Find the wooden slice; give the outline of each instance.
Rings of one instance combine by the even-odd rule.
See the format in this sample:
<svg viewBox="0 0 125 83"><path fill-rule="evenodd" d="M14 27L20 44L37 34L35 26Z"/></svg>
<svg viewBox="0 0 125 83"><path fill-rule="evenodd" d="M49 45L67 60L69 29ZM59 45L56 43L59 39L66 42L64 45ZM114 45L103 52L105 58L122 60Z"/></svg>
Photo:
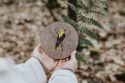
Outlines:
<svg viewBox="0 0 125 83"><path fill-rule="evenodd" d="M72 51L73 51L77 48L78 42L78 35L75 29L69 24L65 22L56 22L49 25L49 26L44 29L43 30L40 34L41 40L42 49L43 49L46 54L52 58L57 59L63 59L70 56ZM61 29L65 30L65 37L60 46L56 49L54 48L56 44L58 35L58 31Z"/></svg>

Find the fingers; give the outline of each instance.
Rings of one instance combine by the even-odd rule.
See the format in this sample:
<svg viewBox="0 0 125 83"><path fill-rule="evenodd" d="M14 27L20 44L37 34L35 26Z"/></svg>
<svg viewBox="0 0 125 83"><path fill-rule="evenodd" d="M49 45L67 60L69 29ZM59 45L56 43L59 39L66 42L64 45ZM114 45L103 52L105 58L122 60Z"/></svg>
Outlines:
<svg viewBox="0 0 125 83"><path fill-rule="evenodd" d="M64 62L62 63L65 63L70 60L67 58L60 61Z"/></svg>
<svg viewBox="0 0 125 83"><path fill-rule="evenodd" d="M62 60L62 62L66 62L69 61L69 58L66 58Z"/></svg>
<svg viewBox="0 0 125 83"><path fill-rule="evenodd" d="M60 60L58 63L57 67L61 67L64 63L63 60Z"/></svg>
<svg viewBox="0 0 125 83"><path fill-rule="evenodd" d="M66 58L66 63L69 59L70 58Z"/></svg>
<svg viewBox="0 0 125 83"><path fill-rule="evenodd" d="M55 64L56 64L57 66L58 62L59 61L52 59Z"/></svg>
<svg viewBox="0 0 125 83"><path fill-rule="evenodd" d="M59 64L61 64L65 61L61 60L60 59Z"/></svg>
<svg viewBox="0 0 125 83"><path fill-rule="evenodd" d="M63 65L64 67L64 65L69 59L67 57L66 59L60 60L59 61L56 67L56 69L61 68Z"/></svg>
<svg viewBox="0 0 125 83"><path fill-rule="evenodd" d="M72 52L71 55L71 60L76 60L75 54L76 56L76 50Z"/></svg>
<svg viewBox="0 0 125 83"><path fill-rule="evenodd" d="M44 56L48 57L48 55L46 55L43 51L41 55Z"/></svg>
<svg viewBox="0 0 125 83"><path fill-rule="evenodd" d="M37 51L39 51L39 49L41 45L39 43L35 48L34 50Z"/></svg>
<svg viewBox="0 0 125 83"><path fill-rule="evenodd" d="M42 53L40 52L41 46L39 43L34 49L32 55L33 56L40 56L38 55L42 56L40 55L47 57L45 53L43 51Z"/></svg>
<svg viewBox="0 0 125 83"><path fill-rule="evenodd" d="M43 49L42 48L40 43L35 47L34 51L41 52L39 53L44 53Z"/></svg>
<svg viewBox="0 0 125 83"><path fill-rule="evenodd" d="M46 55L41 46L41 44L38 44L36 47L36 51L40 53L45 56L46 56Z"/></svg>
<svg viewBox="0 0 125 83"><path fill-rule="evenodd" d="M33 53L37 54L35 53L39 53L40 44L39 44L34 48Z"/></svg>

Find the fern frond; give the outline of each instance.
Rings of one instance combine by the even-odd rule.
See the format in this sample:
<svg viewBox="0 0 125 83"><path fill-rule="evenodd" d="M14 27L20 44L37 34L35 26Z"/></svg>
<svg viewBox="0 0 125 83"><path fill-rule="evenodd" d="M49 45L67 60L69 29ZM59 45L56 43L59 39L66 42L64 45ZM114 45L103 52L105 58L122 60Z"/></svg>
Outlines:
<svg viewBox="0 0 125 83"><path fill-rule="evenodd" d="M91 0L91 1L93 4L93 6L98 7L106 7L106 2L105 1L95 0Z"/></svg>
<svg viewBox="0 0 125 83"><path fill-rule="evenodd" d="M78 20L89 24L92 24L102 29L104 29L102 25L97 21L91 18L89 18L85 16L82 15L75 6L69 3L69 5L73 11L75 11L78 16Z"/></svg>
<svg viewBox="0 0 125 83"><path fill-rule="evenodd" d="M79 12L77 8L72 4L68 3L69 7L74 11L77 13Z"/></svg>
<svg viewBox="0 0 125 83"><path fill-rule="evenodd" d="M107 15L106 14L102 12L95 10L90 10L85 13L89 14L93 13L103 16Z"/></svg>
<svg viewBox="0 0 125 83"><path fill-rule="evenodd" d="M82 37L82 42L83 40L84 44L93 48L94 48L94 47L91 41L87 39L83 39Z"/></svg>
<svg viewBox="0 0 125 83"><path fill-rule="evenodd" d="M98 39L97 35L86 27L81 27L81 29L79 29L83 32L81 33L84 33L91 38L98 40Z"/></svg>
<svg viewBox="0 0 125 83"><path fill-rule="evenodd" d="M70 18L66 16L63 15L61 16L64 21L72 25L76 30L77 32L78 30L79 25L74 21Z"/></svg>
<svg viewBox="0 0 125 83"><path fill-rule="evenodd" d="M84 47L79 45L79 43L76 49L78 52L82 51Z"/></svg>
<svg viewBox="0 0 125 83"><path fill-rule="evenodd" d="M78 16L78 20L89 24L92 24L102 29L104 29L102 25L97 21L91 18L89 18L80 14Z"/></svg>
<svg viewBox="0 0 125 83"><path fill-rule="evenodd" d="M89 28L79 26L78 24L73 21L73 20L68 17L64 16L62 16L63 20L68 23L72 25L76 30L77 31L80 33L84 33L88 36L92 38L97 40L98 39L95 33L88 29Z"/></svg>
<svg viewBox="0 0 125 83"><path fill-rule="evenodd" d="M78 3L81 8L86 12L83 13L88 14L94 13L105 16L106 14L104 13L108 11L107 8L108 10L107 3L106 1L108 0L103 0L105 1L101 0L79 0L79 3ZM87 5L84 3L88 2L88 4Z"/></svg>
<svg viewBox="0 0 125 83"><path fill-rule="evenodd" d="M76 59L79 61L81 61L87 63L87 62L84 56L81 55L77 53L76 55Z"/></svg>
<svg viewBox="0 0 125 83"><path fill-rule="evenodd" d="M79 4L78 2L78 5L85 10L88 10L88 7L84 4L82 0L78 0Z"/></svg>

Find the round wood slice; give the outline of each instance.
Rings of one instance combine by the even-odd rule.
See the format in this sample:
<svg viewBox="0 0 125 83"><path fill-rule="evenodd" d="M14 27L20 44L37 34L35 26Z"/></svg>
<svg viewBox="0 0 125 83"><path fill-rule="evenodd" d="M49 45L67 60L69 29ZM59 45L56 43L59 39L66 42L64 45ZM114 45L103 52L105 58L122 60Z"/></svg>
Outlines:
<svg viewBox="0 0 125 83"><path fill-rule="evenodd" d="M40 34L41 40L41 44L42 48L47 55L52 58L57 59L63 59L70 56L72 51L73 51L77 48L78 42L78 35L75 29L69 24L65 22L63 22L59 21L61 22L56 22L51 24L47 27L43 29L43 30ZM62 41L62 45L60 45L56 50L54 47L56 44L57 39L58 35L58 31L61 29L64 29L65 31L65 35L66 35L64 40Z"/></svg>

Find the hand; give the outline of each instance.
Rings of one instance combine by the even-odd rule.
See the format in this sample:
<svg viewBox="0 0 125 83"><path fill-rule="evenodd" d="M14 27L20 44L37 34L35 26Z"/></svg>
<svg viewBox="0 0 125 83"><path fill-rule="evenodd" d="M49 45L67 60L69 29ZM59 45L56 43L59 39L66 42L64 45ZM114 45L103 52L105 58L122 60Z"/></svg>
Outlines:
<svg viewBox="0 0 125 83"><path fill-rule="evenodd" d="M57 65L58 62L51 58L43 52L41 55L39 51L41 51L39 50L43 48L40 47L40 43L39 45L37 45L33 51L32 56L36 58L45 66L48 71L48 73L49 73L54 70ZM45 69L45 71L46 71L46 70Z"/></svg>
<svg viewBox="0 0 125 83"><path fill-rule="evenodd" d="M63 67L68 60L69 62L69 58L65 58L67 59L59 60L59 61L55 69L58 69Z"/></svg>
<svg viewBox="0 0 125 83"><path fill-rule="evenodd" d="M71 54L71 58L68 62L68 59L64 60L60 60L58 64L57 65L56 69L60 68L64 69L68 69L74 72L75 72L78 66L78 63L75 56L76 52L77 51L73 51Z"/></svg>

